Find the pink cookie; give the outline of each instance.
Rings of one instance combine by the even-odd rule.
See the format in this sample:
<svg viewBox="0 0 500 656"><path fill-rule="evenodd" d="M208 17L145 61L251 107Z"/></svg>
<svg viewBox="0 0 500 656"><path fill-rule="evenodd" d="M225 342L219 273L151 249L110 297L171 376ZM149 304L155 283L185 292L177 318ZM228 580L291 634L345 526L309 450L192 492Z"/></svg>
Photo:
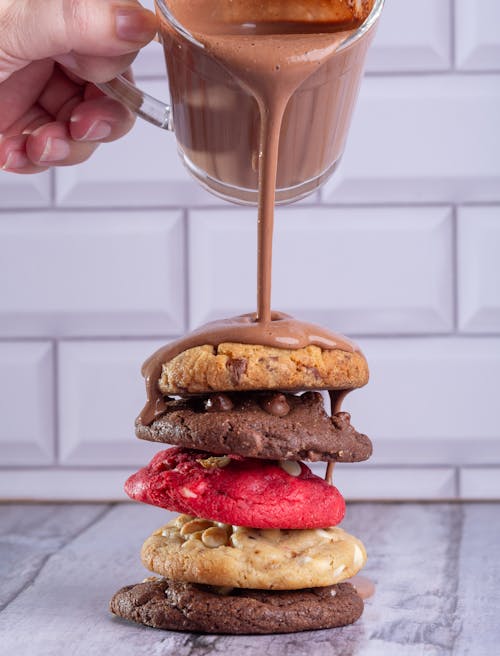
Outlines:
<svg viewBox="0 0 500 656"><path fill-rule="evenodd" d="M233 525L260 528L304 529L334 526L342 520L345 512L345 502L339 491L314 474L302 463L287 463L234 456L214 458L205 452L175 447L158 453L147 466L130 477L125 484L125 491L133 499L178 512Z"/></svg>

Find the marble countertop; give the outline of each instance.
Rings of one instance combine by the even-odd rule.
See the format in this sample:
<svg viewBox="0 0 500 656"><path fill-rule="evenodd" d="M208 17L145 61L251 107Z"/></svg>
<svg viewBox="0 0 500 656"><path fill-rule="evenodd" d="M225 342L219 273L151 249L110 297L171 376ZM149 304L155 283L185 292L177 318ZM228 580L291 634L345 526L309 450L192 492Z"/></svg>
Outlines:
<svg viewBox="0 0 500 656"><path fill-rule="evenodd" d="M166 632L127 623L108 614L107 601L118 588L141 580L148 575L140 563L139 552L143 539L170 518L170 513L144 505L122 504L0 504L0 654L20 656L97 656L108 654L123 656L198 656L213 655L248 656L267 654L274 656L359 656L454 655L492 656L500 652L500 504L436 504L350 503L343 527L361 538L367 547L369 562L363 573L371 577L378 587L375 596L366 602L364 615L355 625L341 629L274 636L212 636Z"/></svg>

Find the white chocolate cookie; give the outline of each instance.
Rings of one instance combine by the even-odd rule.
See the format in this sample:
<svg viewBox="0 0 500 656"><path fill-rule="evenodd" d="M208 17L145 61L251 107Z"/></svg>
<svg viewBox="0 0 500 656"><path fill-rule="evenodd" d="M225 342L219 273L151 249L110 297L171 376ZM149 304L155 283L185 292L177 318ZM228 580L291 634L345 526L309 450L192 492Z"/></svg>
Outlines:
<svg viewBox="0 0 500 656"><path fill-rule="evenodd" d="M366 553L362 542L338 527L322 529L288 530L261 530L243 527L233 527L182 515L159 529L144 543L141 554L143 563L150 570L173 580L217 586L271 590L290 590L329 586L350 578L362 568L366 561Z"/></svg>

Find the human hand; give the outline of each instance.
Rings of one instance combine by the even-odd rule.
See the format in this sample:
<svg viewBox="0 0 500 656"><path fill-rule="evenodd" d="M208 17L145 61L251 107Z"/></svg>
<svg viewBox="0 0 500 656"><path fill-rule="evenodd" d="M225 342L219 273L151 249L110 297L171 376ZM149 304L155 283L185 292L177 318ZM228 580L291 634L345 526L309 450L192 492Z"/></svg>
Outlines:
<svg viewBox="0 0 500 656"><path fill-rule="evenodd" d="M0 0L0 169L18 173L37 173L53 166L67 166L85 161L101 143L115 140L129 131L134 121L132 114L121 104L103 95L91 82L104 82L127 70L139 49L154 38L157 28L156 16L134 0Z"/></svg>

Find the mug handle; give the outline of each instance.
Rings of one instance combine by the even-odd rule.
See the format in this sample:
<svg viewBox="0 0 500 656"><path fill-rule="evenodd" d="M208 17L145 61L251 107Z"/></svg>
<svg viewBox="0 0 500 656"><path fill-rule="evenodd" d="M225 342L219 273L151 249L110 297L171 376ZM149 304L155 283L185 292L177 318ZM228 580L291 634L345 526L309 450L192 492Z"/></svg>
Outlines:
<svg viewBox="0 0 500 656"><path fill-rule="evenodd" d="M142 118L156 126L166 130L173 131L172 111L171 106L158 100L144 92L121 75L117 77L108 82L95 84L103 93L117 100L123 104L138 116Z"/></svg>

